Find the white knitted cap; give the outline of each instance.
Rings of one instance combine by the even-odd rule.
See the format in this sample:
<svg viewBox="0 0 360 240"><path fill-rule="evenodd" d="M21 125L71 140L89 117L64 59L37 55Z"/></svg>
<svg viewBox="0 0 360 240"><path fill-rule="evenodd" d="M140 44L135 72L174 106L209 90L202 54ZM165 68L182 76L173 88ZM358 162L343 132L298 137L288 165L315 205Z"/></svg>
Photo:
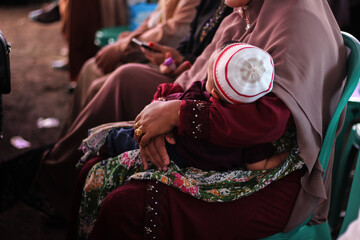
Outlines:
<svg viewBox="0 0 360 240"><path fill-rule="evenodd" d="M253 102L271 91L273 86L274 70L274 65L272 57L265 51L257 47L248 44L238 43L234 43L227 46L219 52L214 62L213 67L214 83L219 93L225 99L231 103L248 103Z"/></svg>

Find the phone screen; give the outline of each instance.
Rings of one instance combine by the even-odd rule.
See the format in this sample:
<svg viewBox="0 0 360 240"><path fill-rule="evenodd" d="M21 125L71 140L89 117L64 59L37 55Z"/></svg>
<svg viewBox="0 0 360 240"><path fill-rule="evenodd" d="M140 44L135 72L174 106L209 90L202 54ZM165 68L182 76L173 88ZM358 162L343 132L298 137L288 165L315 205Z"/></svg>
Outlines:
<svg viewBox="0 0 360 240"><path fill-rule="evenodd" d="M148 44L139 40L135 38L132 38L132 42L133 42L138 45L147 49L151 51L157 52L159 51L155 50L148 46Z"/></svg>

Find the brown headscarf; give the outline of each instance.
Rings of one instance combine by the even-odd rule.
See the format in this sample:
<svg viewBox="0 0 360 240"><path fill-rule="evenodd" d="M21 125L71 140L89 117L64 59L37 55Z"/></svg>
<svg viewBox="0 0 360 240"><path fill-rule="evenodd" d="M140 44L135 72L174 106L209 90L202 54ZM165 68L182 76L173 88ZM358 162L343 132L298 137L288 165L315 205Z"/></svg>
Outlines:
<svg viewBox="0 0 360 240"><path fill-rule="evenodd" d="M246 20L240 13L239 9L234 9L233 13L223 20L212 42L194 64L192 68L180 76L176 81L186 89L194 80L206 80L207 61L213 51L231 40L240 41L260 47L272 55L275 65L275 79L273 91L290 109L296 125L299 149L308 170L301 180L302 187L287 226L284 231L290 230L304 221L315 211L311 223L323 222L326 218L328 213L333 155L330 160L324 183L322 179L323 171L317 158L327 126L341 94L346 74L346 51L339 27L326 0L251 0L245 10L245 14L250 21L250 28L246 31Z"/></svg>

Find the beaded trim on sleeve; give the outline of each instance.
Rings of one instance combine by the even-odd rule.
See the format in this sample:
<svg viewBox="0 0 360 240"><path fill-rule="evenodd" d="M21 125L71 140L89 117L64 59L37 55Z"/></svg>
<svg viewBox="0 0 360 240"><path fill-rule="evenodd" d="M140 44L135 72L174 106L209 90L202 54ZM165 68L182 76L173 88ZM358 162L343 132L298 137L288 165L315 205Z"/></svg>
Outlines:
<svg viewBox="0 0 360 240"><path fill-rule="evenodd" d="M183 118L181 118L182 124L186 127L183 133L196 139L206 139L208 135L209 119L209 112L210 104L202 101L196 100L186 101L186 104L182 105L181 111L186 112Z"/></svg>

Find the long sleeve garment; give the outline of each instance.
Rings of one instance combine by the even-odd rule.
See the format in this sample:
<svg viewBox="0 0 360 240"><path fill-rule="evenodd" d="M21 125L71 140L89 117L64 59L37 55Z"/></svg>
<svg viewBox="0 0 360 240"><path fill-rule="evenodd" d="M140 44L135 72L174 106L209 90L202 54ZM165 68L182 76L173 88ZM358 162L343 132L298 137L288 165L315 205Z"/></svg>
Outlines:
<svg viewBox="0 0 360 240"><path fill-rule="evenodd" d="M187 35L190 30L190 24L196 15L196 8L200 2L200 0L160 0L156 9L151 13L149 17L140 24L136 29L125 35L120 34L116 43L121 51L121 57L120 62L121 64L131 62L146 62L148 61L144 56L138 45L132 43L131 39L135 37L143 41L147 42L151 41L174 48L178 46L182 39Z"/></svg>
<svg viewBox="0 0 360 240"><path fill-rule="evenodd" d="M182 167L189 166L196 167L205 170L217 170L221 171L244 167L244 163L252 163L257 162L272 156L274 151L271 142L280 138L288 128L292 121L290 111L281 100L271 93L261 98L254 103L238 104L223 103L212 97L205 89L205 81L196 81L184 92L178 84L161 84L158 88L157 92L154 96L154 100L161 98L168 100L182 100L181 107L178 132L174 132L176 143L174 146L170 145L167 147L169 154L177 164Z"/></svg>

